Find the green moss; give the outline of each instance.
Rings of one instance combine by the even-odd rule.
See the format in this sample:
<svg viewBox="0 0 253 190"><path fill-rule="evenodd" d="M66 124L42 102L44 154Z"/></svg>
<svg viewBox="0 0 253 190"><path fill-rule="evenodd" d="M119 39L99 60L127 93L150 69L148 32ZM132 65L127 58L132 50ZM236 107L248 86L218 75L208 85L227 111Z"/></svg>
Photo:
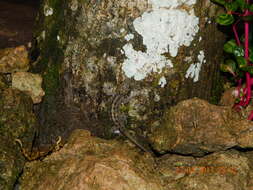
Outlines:
<svg viewBox="0 0 253 190"><path fill-rule="evenodd" d="M44 103L45 104L43 105L47 107L47 111L48 110L54 109L57 96L57 94L59 86L59 67L56 63L55 65L51 65L50 69L49 67L46 73L43 77L44 79L43 87L45 91Z"/></svg>
<svg viewBox="0 0 253 190"><path fill-rule="evenodd" d="M58 96L58 90L60 87L60 75L61 63L63 63L63 53L64 55L66 41L62 41L60 44L56 37L60 34L66 34L65 29L66 31L65 25L64 12L63 10L67 2L60 0L51 0L48 2L44 2L53 9L53 14L49 16L45 17L44 15L44 6L46 5L41 5L40 12L40 16L37 22L40 27L35 33L40 39L36 48L38 49L40 55L40 59L32 69L32 72L41 73L43 78L43 88L45 92L44 100L42 104L42 108L47 115L51 117L53 112L55 112L56 108L56 104ZM41 39L41 33L45 31L45 39Z"/></svg>

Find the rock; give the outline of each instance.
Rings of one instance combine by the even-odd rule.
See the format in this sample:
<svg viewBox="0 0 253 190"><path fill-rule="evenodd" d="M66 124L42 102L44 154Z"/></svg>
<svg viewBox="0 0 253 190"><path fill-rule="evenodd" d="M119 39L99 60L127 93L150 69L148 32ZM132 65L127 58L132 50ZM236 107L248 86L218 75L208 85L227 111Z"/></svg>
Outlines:
<svg viewBox="0 0 253 190"><path fill-rule="evenodd" d="M241 189L246 190L252 190L253 186L252 180L253 174L252 166L253 162L252 156L253 152L243 153L236 150L221 151L202 157L195 157L170 154L157 158L155 163L153 158L148 154L141 154L128 145L115 141L103 140L96 137L92 137L88 131L84 130L75 130L72 134L68 142L63 148L47 157L42 161L27 162L20 180L20 190L53 190L57 189L66 190L124 190L158 190L184 190L189 189L204 190L217 190L224 189L237 190Z"/></svg>
<svg viewBox="0 0 253 190"><path fill-rule="evenodd" d="M18 71L27 71L29 68L29 64L28 53L25 47L26 46L17 46L19 47L12 48L8 48L0 50L0 73L12 73Z"/></svg>
<svg viewBox="0 0 253 190"><path fill-rule="evenodd" d="M42 161L38 161L27 163L21 180L20 190L36 189L37 190L53 190L57 189L66 190L79 190L83 189L88 190L141 190L162 190L161 181L155 173L154 166L154 160L148 155L144 156L138 153L128 146L115 141L104 140L91 136L89 132L84 130L75 130L72 134L67 144L59 151L54 153L46 158Z"/></svg>
<svg viewBox="0 0 253 190"><path fill-rule="evenodd" d="M20 91L9 88L3 90L0 94L0 151L0 190L12 190L17 178L20 174L24 165L25 160L22 154L18 145L16 144L15 139L21 139L24 148L30 150L32 145L33 140L36 128L35 129L36 123L35 116L32 111L33 110L33 106L31 98Z"/></svg>
<svg viewBox="0 0 253 190"><path fill-rule="evenodd" d="M42 78L39 74L35 74L27 72L16 72L12 74L12 87L20 90L28 94L32 99L34 104L39 103L42 101L42 97L46 94L45 93L41 87L42 83Z"/></svg>
<svg viewBox="0 0 253 190"><path fill-rule="evenodd" d="M236 146L242 148L253 148L253 131L252 122L242 118L228 106L218 106L210 104L206 101L195 98L180 102L175 106L170 108L164 115L164 121L162 125L154 127L153 131L150 137L151 142L154 149L161 153L170 152L178 153L188 155L202 156L208 153L215 152L228 149Z"/></svg>
<svg viewBox="0 0 253 190"><path fill-rule="evenodd" d="M5 76L0 74L0 93L5 89L9 87L8 83Z"/></svg>
<svg viewBox="0 0 253 190"><path fill-rule="evenodd" d="M222 96L219 104L223 106L229 106L233 107L235 103L238 92L237 88L236 87L232 87L234 88L231 88L225 91Z"/></svg>
<svg viewBox="0 0 253 190"><path fill-rule="evenodd" d="M168 155L161 158L159 162L158 171L163 175L164 183L167 187L164 189L173 190L185 190L189 189L200 190L222 190L220 189L229 190L237 190L241 189L246 190L252 190L253 186L252 182L252 178L253 172L251 167L252 165L252 158L251 158L244 154L234 150L223 152L219 152L200 158L187 157L176 155Z"/></svg>

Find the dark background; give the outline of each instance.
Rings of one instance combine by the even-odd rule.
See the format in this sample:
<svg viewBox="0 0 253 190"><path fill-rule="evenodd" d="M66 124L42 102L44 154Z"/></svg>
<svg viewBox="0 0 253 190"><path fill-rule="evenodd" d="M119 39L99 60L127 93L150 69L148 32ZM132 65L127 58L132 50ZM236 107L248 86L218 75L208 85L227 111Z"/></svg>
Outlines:
<svg viewBox="0 0 253 190"><path fill-rule="evenodd" d="M0 0L0 48L14 47L20 45L25 45L32 40L32 32L34 25L34 23L38 9L40 1L41 0Z"/></svg>

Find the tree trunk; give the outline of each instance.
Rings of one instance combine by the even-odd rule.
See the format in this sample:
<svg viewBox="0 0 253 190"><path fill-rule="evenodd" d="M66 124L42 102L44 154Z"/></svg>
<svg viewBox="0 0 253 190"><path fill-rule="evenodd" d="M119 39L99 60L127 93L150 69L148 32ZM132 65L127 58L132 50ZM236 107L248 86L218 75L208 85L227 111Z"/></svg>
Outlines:
<svg viewBox="0 0 253 190"><path fill-rule="evenodd" d="M164 108L175 104L181 100L197 97L211 101L221 93L216 90L220 88L219 64L222 58L222 47L225 37L217 29L214 19L220 9L208 0L197 1L183 0L166 1L144 0L121 0L117 1L109 0L100 1L90 0L85 1L73 0L43 0L37 22L38 26L35 35L36 39L32 54L34 60L33 71L43 74L45 95L43 103L39 107L39 111L41 123L41 143L47 143L59 135L65 137L75 128L83 128L91 130L93 134L108 138L113 136L118 132L114 125L125 126L130 130L145 136L152 131L152 127L159 124ZM114 120L114 124L110 118L112 109Z"/></svg>

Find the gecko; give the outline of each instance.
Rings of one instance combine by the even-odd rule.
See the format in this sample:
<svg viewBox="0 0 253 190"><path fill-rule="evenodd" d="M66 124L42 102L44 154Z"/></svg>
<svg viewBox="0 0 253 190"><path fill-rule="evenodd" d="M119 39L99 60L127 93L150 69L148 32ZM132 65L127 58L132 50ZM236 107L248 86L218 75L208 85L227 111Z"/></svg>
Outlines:
<svg viewBox="0 0 253 190"><path fill-rule="evenodd" d="M120 132L123 135L144 152L148 152L152 154L152 156L154 156L154 152L152 151L150 147L149 147L145 144L144 143L139 141L128 132L125 126L126 122L126 117L123 112L119 109L122 104L126 104L130 101L131 97L126 95L118 94L120 95L115 95L115 96L112 103L111 110L111 117L114 124Z"/></svg>

